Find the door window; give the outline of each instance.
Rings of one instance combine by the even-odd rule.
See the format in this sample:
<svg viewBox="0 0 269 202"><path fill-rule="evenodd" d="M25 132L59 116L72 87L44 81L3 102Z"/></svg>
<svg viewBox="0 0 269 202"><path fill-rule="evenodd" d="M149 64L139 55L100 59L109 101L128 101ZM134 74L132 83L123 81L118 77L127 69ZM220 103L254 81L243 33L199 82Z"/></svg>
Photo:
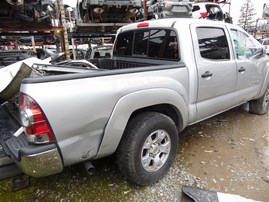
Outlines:
<svg viewBox="0 0 269 202"><path fill-rule="evenodd" d="M242 32L237 30L231 30L233 43L233 47L236 54L236 58L240 60L248 59L249 58L254 55L256 51L261 47L257 46L256 42L249 37L249 36Z"/></svg>
<svg viewBox="0 0 269 202"><path fill-rule="evenodd" d="M199 27L196 31L197 31L197 35L199 44L200 55L204 58L209 59L216 60L230 59L230 53L227 38L223 29L221 28L220 28Z"/></svg>

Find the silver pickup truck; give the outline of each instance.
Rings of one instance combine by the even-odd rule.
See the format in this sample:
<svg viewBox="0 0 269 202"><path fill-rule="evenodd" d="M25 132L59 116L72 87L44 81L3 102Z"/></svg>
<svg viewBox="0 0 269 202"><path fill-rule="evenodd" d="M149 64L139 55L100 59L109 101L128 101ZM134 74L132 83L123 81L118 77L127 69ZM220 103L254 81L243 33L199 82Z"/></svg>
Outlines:
<svg viewBox="0 0 269 202"><path fill-rule="evenodd" d="M130 24L119 29L114 45L112 58L91 60L95 67L59 67L35 64L31 69L38 76L22 79L19 95L11 98L0 97L2 101L2 118L9 121L2 121L0 156L0 172L2 178L14 175L14 166L29 176L41 177L59 173L67 166L83 162L87 169L91 169L91 161L96 159L115 154L117 165L125 177L132 182L142 186L154 183L163 177L170 167L177 153L179 134L186 126L191 125L242 104L249 103L249 112L256 114L268 114L269 102L269 59L261 45L252 37L235 25L204 20L184 19L163 19ZM28 69L27 65L22 64L21 70Z"/></svg>

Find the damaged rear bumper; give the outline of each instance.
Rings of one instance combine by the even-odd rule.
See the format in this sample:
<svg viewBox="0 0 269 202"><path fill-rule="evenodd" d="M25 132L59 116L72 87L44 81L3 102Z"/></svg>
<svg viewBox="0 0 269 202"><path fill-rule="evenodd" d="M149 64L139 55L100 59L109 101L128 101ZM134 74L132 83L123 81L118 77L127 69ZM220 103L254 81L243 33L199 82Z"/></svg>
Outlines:
<svg viewBox="0 0 269 202"><path fill-rule="evenodd" d="M4 146L6 154L11 158L20 169L24 173L30 176L35 177L42 177L52 175L63 171L63 165L61 157L56 145L57 144L37 145L32 145L27 142L26 138L23 134L18 137L12 137L6 141Z"/></svg>
<svg viewBox="0 0 269 202"><path fill-rule="evenodd" d="M0 157L0 180L6 179L17 175L23 172L28 175L34 177L42 177L52 175L57 173L62 172L63 168L62 160L58 151L55 144L47 145L42 146L38 145L37 146L33 145L27 145L21 148L16 147L18 152L18 156L14 155L14 152L7 151L8 155ZM9 140L6 148L11 149L15 149L10 146L12 145L19 146L13 143L14 139L12 137L12 141Z"/></svg>
<svg viewBox="0 0 269 202"><path fill-rule="evenodd" d="M57 146L53 144L51 145L39 146L32 145L28 145L28 147L22 149L20 153L21 153L21 160L19 163L21 170L26 174L30 176L37 177L42 177L52 175L63 171L63 166L61 158L59 153L56 147Z"/></svg>
<svg viewBox="0 0 269 202"><path fill-rule="evenodd" d="M17 175L22 172L30 176L36 177L40 177L47 176L61 172L63 169L63 162L58 148L55 143L51 144L39 145L29 144L27 137L23 132L17 136L13 135L17 133L19 127L21 127L19 121L15 120L20 115L16 114L18 111L12 104L6 103L8 104L1 104L0 111L0 180L12 177Z"/></svg>
<svg viewBox="0 0 269 202"><path fill-rule="evenodd" d="M39 145L33 145L29 144L24 134L23 134L18 137L11 137L5 140L0 140L0 180L9 178L17 175L22 172L30 176L36 177L40 177L47 176L61 172L63 169L63 165L61 157L59 152L55 144Z"/></svg>

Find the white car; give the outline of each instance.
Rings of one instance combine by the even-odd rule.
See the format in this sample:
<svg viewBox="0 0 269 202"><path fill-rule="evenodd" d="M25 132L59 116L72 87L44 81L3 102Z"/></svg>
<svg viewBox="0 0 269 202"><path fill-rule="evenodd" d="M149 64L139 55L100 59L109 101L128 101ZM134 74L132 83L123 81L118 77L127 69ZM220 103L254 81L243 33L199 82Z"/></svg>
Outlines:
<svg viewBox="0 0 269 202"><path fill-rule="evenodd" d="M219 4L210 2L205 2L207 3L194 3L193 6L192 12L193 18L198 19L208 19L213 20L224 21L224 14Z"/></svg>
<svg viewBox="0 0 269 202"><path fill-rule="evenodd" d="M104 45L99 45L92 48L88 49L85 55L85 59L102 58L110 58L112 54L113 44L108 44Z"/></svg>
<svg viewBox="0 0 269 202"><path fill-rule="evenodd" d="M264 38L266 39L262 39L261 42L261 43L266 50L266 53L269 54L269 38Z"/></svg>

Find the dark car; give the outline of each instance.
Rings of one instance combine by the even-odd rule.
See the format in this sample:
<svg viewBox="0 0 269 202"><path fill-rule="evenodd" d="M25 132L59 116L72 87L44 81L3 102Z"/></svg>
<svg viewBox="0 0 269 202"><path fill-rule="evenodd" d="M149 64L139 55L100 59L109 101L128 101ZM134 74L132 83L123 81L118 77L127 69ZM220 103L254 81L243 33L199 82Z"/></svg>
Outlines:
<svg viewBox="0 0 269 202"><path fill-rule="evenodd" d="M161 0L154 4L150 6L149 6L148 10L149 12L153 12L155 16L155 18L191 18L192 16L192 3L188 0Z"/></svg>
<svg viewBox="0 0 269 202"><path fill-rule="evenodd" d="M9 50L7 51L0 51L0 68L7 66L22 60L35 56L37 54L34 51L30 50Z"/></svg>

